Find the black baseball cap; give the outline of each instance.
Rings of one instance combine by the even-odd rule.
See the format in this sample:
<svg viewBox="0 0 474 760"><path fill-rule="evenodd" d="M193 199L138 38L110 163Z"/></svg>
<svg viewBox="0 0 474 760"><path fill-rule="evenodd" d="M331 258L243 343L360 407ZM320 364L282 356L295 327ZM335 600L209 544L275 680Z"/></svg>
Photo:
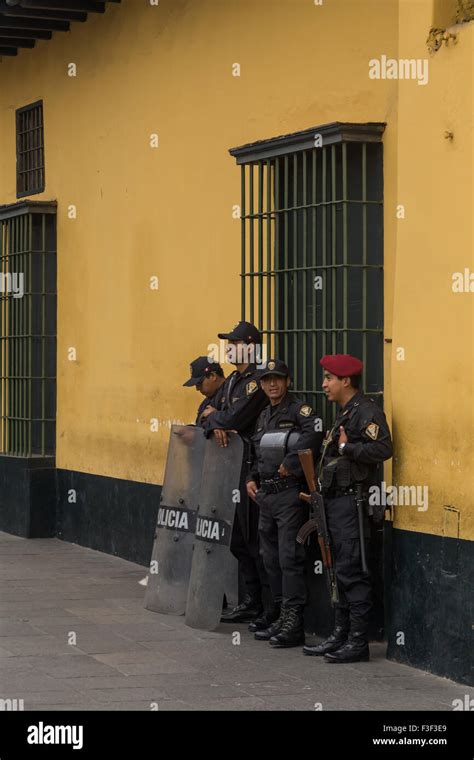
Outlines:
<svg viewBox="0 0 474 760"><path fill-rule="evenodd" d="M191 362L190 369L191 375L190 379L183 384L183 386L194 386L201 382L213 372L221 371L222 372L220 364L216 362L210 362L208 356L201 356Z"/></svg>
<svg viewBox="0 0 474 760"><path fill-rule="evenodd" d="M283 377L290 377L290 372L288 367L282 360L276 359L270 359L267 363L265 367L260 375L260 379L261 379L269 375L275 375Z"/></svg>
<svg viewBox="0 0 474 760"><path fill-rule="evenodd" d="M252 323L241 321L236 325L235 325L229 333L219 333L218 338L234 341L241 340L248 344L253 343L258 344L262 344L262 336L258 329Z"/></svg>

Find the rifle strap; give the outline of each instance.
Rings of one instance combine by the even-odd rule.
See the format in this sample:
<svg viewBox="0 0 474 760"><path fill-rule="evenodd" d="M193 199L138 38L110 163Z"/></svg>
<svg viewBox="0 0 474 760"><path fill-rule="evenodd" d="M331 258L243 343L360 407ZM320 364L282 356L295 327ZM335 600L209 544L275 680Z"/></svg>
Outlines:
<svg viewBox="0 0 474 760"><path fill-rule="evenodd" d="M321 477L324 464L325 455L328 447L332 441L332 439L335 429L339 427L340 425L348 422L354 414L357 409L357 406L354 406L350 411L347 417L343 420L341 414L338 415L334 424L330 431L328 433L323 444L321 456L319 463L317 479L319 484L321 481Z"/></svg>
<svg viewBox="0 0 474 760"><path fill-rule="evenodd" d="M326 451L329 445L332 441L332 437L337 424L339 423L337 419L336 422L332 428L327 434L325 441L323 445L321 456L318 469L317 480L320 485Z"/></svg>

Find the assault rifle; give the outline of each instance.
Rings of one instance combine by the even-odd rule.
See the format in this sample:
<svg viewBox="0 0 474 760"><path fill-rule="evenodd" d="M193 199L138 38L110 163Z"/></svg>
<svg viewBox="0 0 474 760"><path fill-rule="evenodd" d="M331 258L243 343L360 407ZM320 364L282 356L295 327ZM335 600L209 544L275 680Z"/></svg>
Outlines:
<svg viewBox="0 0 474 760"><path fill-rule="evenodd" d="M324 502L323 498L317 487L314 469L313 453L311 449L298 451L298 455L310 493L300 493L298 497L310 504L310 513L311 519L302 526L297 536L297 542L304 545L311 534L317 531L323 565L325 569L329 593L332 607L339 601L339 597L335 572L333 562L329 535L327 526Z"/></svg>

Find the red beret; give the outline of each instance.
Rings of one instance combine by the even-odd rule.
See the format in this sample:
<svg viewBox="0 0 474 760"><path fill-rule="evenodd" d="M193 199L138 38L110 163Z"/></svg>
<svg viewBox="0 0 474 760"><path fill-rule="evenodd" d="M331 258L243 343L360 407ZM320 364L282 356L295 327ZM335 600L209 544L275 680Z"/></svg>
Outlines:
<svg viewBox="0 0 474 760"><path fill-rule="evenodd" d="M336 354L334 355L326 355L321 358L320 363L323 367L325 369L331 373L340 377L347 377L361 374L363 369L363 362L357 358L350 355L342 354Z"/></svg>

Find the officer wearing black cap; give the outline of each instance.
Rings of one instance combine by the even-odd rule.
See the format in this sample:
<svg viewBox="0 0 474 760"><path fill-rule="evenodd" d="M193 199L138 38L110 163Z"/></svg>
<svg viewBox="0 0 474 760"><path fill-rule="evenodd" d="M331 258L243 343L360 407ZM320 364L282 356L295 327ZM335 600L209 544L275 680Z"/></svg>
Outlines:
<svg viewBox="0 0 474 760"><path fill-rule="evenodd" d="M220 407L222 396L222 390L225 380L224 373L220 364L216 362L211 362L207 356L200 356L191 363L190 367L191 377L182 385L186 387L194 387L205 397L198 409L195 425L200 425L202 415L205 409L210 406L217 409Z"/></svg>
<svg viewBox="0 0 474 760"><path fill-rule="evenodd" d="M214 434L222 447L227 445L227 431L236 430L244 440L244 454L240 487L240 501L237 505L230 548L233 554L239 561L240 569L245 583L246 593L242 602L221 619L226 622L250 622L262 613L264 600L269 596L268 581L258 546L258 510L249 507L245 481L248 469L250 438L254 431L256 421L261 411L267 405L268 400L260 385L261 370L256 367L261 360L262 338L257 328L249 322L241 321L229 333L219 333L218 338L228 340L227 351L228 361L236 366L236 370L228 376L222 390L221 408L217 410L211 406L204 410L202 417L202 424L207 436Z"/></svg>
<svg viewBox="0 0 474 760"><path fill-rule="evenodd" d="M324 656L328 663L346 663L369 660L368 638L369 618L372 606L370 578L367 565L369 526L368 510L366 498L368 487L377 482L377 466L392 456L392 444L390 432L384 413L372 398L365 396L359 389L363 362L349 355L329 355L319 360L324 370L322 387L328 400L339 404L339 411L334 424L324 440L318 472L325 508L328 530L331 538L339 598L335 606L335 629L327 640L316 646L306 646L302 649L306 655Z"/></svg>
<svg viewBox="0 0 474 760"><path fill-rule="evenodd" d="M255 632L255 639L269 641L273 647L289 647L304 644L304 625L303 612L306 599L306 586L304 574L305 553L303 547L296 542L298 532L307 519L306 505L299 498L303 475L297 452L300 448L319 450L323 437L320 424L311 407L289 393L290 379L289 369L283 361L275 359L269 361L260 378L261 385L270 403L259 416L253 438L253 460L247 480L248 495L260 506L259 532L260 549L269 579L274 605L248 627Z"/></svg>

